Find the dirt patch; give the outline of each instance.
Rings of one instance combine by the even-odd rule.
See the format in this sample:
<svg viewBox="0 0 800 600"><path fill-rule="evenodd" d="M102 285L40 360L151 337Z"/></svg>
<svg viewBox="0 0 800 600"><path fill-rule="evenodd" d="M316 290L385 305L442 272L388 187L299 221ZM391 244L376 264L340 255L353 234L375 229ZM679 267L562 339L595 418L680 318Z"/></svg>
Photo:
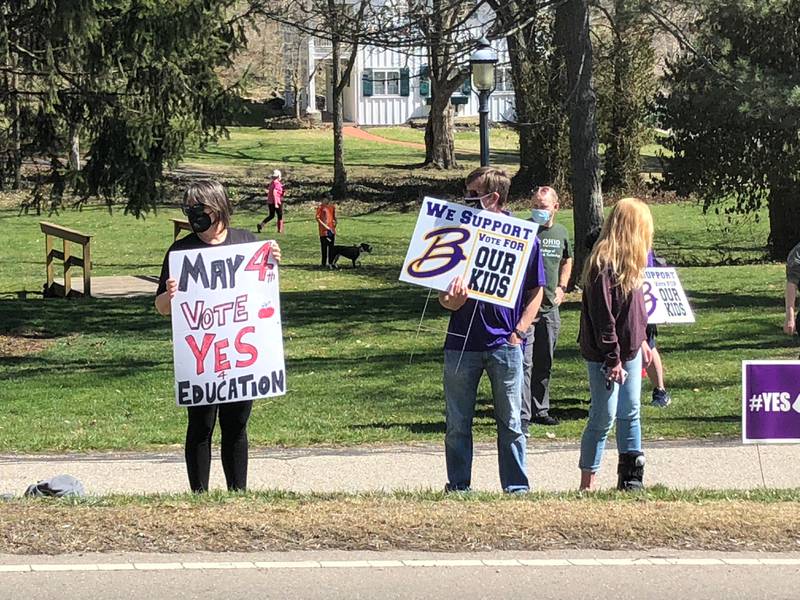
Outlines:
<svg viewBox="0 0 800 600"><path fill-rule="evenodd" d="M39 353L47 349L53 345L56 340L54 335L45 331L24 330L0 335L0 357L20 357Z"/></svg>
<svg viewBox="0 0 800 600"><path fill-rule="evenodd" d="M706 501L697 503L678 501L609 502L545 500L466 502L455 500L426 501L370 497L349 499L275 500L270 501L236 498L210 504L168 499L147 505L109 506L67 505L54 502L15 501L4 504L0 513L0 552L15 554L53 554L83 552L251 552L330 549L349 550L479 551L496 550L536 551L558 549L640 550L658 548L731 551L797 551L800 546L800 506L796 502L762 503L747 501Z"/></svg>

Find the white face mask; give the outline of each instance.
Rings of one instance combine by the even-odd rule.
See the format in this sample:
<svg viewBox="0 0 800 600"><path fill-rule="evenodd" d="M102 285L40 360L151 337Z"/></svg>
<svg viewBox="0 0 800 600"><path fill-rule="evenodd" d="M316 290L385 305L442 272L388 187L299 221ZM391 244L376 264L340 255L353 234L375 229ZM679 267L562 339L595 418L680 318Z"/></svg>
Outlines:
<svg viewBox="0 0 800 600"><path fill-rule="evenodd" d="M465 204L471 205L484 210L488 210L495 206L496 202L492 202L489 204L486 203L488 199L492 197L494 193L490 192L481 196L468 196L464 197Z"/></svg>
<svg viewBox="0 0 800 600"><path fill-rule="evenodd" d="M552 214L549 210L543 209L533 209L531 215L531 220L539 225L546 225L550 221Z"/></svg>

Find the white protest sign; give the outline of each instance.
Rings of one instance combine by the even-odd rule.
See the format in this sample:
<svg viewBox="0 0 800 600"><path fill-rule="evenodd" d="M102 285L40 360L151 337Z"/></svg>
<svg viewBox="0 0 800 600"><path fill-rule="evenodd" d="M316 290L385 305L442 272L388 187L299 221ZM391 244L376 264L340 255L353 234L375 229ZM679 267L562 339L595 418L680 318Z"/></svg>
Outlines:
<svg viewBox="0 0 800 600"><path fill-rule="evenodd" d="M179 406L189 406L236 402L285 394L286 384L280 313L278 269L271 252L271 242L249 243L171 252L169 259L170 276L178 282L178 290L171 303L176 401Z"/></svg>
<svg viewBox="0 0 800 600"><path fill-rule="evenodd" d="M643 290L648 317L648 323L652 324L673 323L695 323L695 318L693 312L674 268L653 267L645 269L645 280L643 284Z"/></svg>
<svg viewBox="0 0 800 600"><path fill-rule="evenodd" d="M538 226L534 223L497 213L426 197L423 202L399 279L405 282L445 292L455 276L462 276L469 289L469 297L512 308L524 281L531 252L534 247Z"/></svg>

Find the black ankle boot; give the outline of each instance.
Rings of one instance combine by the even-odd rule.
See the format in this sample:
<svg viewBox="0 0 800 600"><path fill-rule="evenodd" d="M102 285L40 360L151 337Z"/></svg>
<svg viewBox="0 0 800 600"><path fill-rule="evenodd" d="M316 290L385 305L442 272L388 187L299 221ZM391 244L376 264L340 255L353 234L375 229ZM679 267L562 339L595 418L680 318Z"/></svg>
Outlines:
<svg viewBox="0 0 800 600"><path fill-rule="evenodd" d="M645 458L643 452L631 452L629 453L622 453L619 455L618 474L618 489L625 491L635 491L643 489L643 481Z"/></svg>

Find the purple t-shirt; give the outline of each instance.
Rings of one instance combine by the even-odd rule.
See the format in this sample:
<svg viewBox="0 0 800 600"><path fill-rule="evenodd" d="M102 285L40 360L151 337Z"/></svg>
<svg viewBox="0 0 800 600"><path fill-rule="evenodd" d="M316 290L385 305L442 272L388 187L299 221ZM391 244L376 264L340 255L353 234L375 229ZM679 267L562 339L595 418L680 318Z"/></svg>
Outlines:
<svg viewBox="0 0 800 600"><path fill-rule="evenodd" d="M514 308L508 308L482 301L477 301L471 298L458 310L451 313L447 334L444 346L445 350L486 351L495 349L504 345L518 322L525 305L526 292L534 288L544 286L546 282L544 267L541 258L539 240L535 238L535 243L530 255L524 283L518 295ZM464 337L469 330L469 335L465 341Z"/></svg>

